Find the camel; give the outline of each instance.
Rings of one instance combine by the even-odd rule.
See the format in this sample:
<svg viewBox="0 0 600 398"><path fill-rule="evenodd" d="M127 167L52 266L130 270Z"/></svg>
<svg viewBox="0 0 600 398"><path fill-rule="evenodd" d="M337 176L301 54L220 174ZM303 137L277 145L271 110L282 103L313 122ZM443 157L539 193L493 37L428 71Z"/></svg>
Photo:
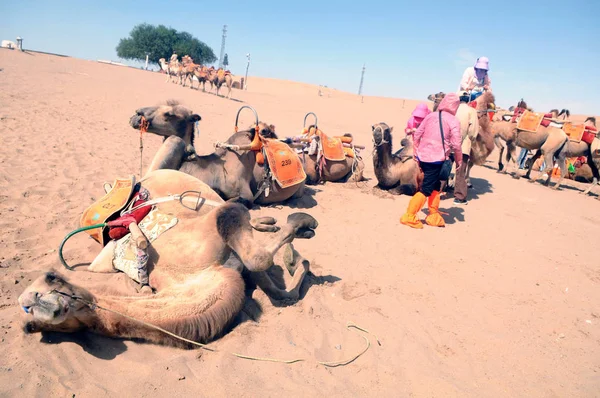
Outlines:
<svg viewBox="0 0 600 398"><path fill-rule="evenodd" d="M211 83L211 86L216 86L216 94L218 97L221 86L225 83L228 89L228 93L225 98L231 98L231 92L233 80L230 72L220 68L217 71L213 68L209 70L209 74L208 79Z"/></svg>
<svg viewBox="0 0 600 398"><path fill-rule="evenodd" d="M463 151L469 153L469 161L466 174L466 178L468 187L473 186L470 182L470 174L471 170L474 165L484 165L487 159L494 149L495 145L494 140L494 136L488 114L488 109L494 109L495 97L491 92L487 91L477 98L475 109L461 99L461 103L455 115L459 121L461 126L461 133L464 138L462 148ZM445 97L445 93L441 92L428 96L428 99L434 102L433 111L436 112L440 102ZM448 185L453 186L450 180Z"/></svg>
<svg viewBox="0 0 600 398"><path fill-rule="evenodd" d="M203 182L187 174L174 170L157 170L147 175L140 183L150 194L151 199L164 198L175 192L193 191L200 192L207 201L198 203L195 198L186 202L166 201L155 204L154 212L178 218L175 226L159 235L148 248L149 285L156 291L137 295L115 294L114 287L108 286L92 291L68 282L65 277L56 272L49 272L33 281L18 298L19 305L33 318L26 323L25 331L31 333L46 331L71 332L86 330L102 335L119 338L140 339L153 343L188 348L193 346L142 323L148 323L195 342L206 343L219 337L225 332L242 308L245 300L244 283L240 270L224 266L231 255L237 258L250 273L258 275L259 283L268 288L264 291L280 299L298 300L301 283L309 268L309 262L301 257L291 246L294 239L311 239L319 223L306 213L294 213L288 216L286 225L276 226L277 221L269 217L251 220L248 210L238 203L226 203ZM274 255L286 245L285 264L293 278L290 288L286 290L277 288L266 272L274 263ZM117 253L110 241L87 269L92 272L119 272L114 268L120 264L113 253ZM271 232L260 238L253 234L253 225L257 230ZM120 239L129 239L129 234Z"/></svg>
<svg viewBox="0 0 600 398"><path fill-rule="evenodd" d="M561 170L561 175L553 189L559 189L562 180L567 173L565 158L569 140L567 135L562 129L552 126L545 127L540 126L535 133L518 129L516 124L509 121L505 121L502 114L498 114L493 119L492 126L495 136L505 141L507 152L506 157L507 163L513 162L513 177L517 179L520 178L517 168L516 158L516 146L530 150L540 150L540 155L544 155L545 166L545 170L540 170L540 173L546 173L548 176L544 184L548 186L551 179L554 162L554 158L556 158ZM529 109L522 99L516 108ZM533 165L532 161L525 177L529 180ZM500 172L507 173L504 169L499 166ZM500 155L502 157L502 149Z"/></svg>
<svg viewBox="0 0 600 398"><path fill-rule="evenodd" d="M165 58L160 58L159 60L159 64L162 70L165 71L165 72L167 76L167 80L165 81L168 81L169 77L169 68L168 63L167 63Z"/></svg>
<svg viewBox="0 0 600 398"><path fill-rule="evenodd" d="M403 147L397 153L392 153L392 135L393 127L388 126L386 123L381 122L372 126L373 142L373 162L375 175L378 181L378 187L382 189L387 190L394 194L405 194L411 196L415 194L420 188L423 178L423 173L413 155L412 141L407 138L402 140Z"/></svg>
<svg viewBox="0 0 600 398"><path fill-rule="evenodd" d="M593 176L592 183L582 194L587 194L591 191L592 187L599 183L600 179L600 157L596 156L592 153L591 145L583 141L577 141L569 139L565 151L565 158L575 158L583 156L587 157L587 164ZM584 124L596 127L596 117L589 117L585 120ZM531 159L531 166L542 155L541 150L538 150ZM561 170L561 175L562 177L563 167L566 169L566 164L562 166L559 162L559 166ZM600 147L600 141L597 136L593 141L597 141L596 145ZM533 167L530 167L526 175L528 178L530 171Z"/></svg>
<svg viewBox="0 0 600 398"><path fill-rule="evenodd" d="M357 150L365 148L352 144L353 139L352 134L346 133L342 136L332 138L337 138L341 143L342 147L337 149L343 150L345 155L341 161L339 157L327 158L323 152L324 144L321 140L328 137L317 127L317 117L313 112L309 112L304 119L304 127L308 116L312 115L315 119L315 124L303 129L300 135L295 137L286 138L285 141L291 145L296 146L301 146L298 150L301 154L304 169L307 176L307 185L314 185L325 182L346 182L350 180L356 182L363 181L364 163ZM340 152L335 155L339 156Z"/></svg>
<svg viewBox="0 0 600 398"><path fill-rule="evenodd" d="M183 83L182 79L182 75L183 69L182 65L179 63L177 54L172 54L169 62L167 65L167 83L170 79L172 83L174 77L179 79L179 84Z"/></svg>
<svg viewBox="0 0 600 398"><path fill-rule="evenodd" d="M194 151L194 125L202 118L176 102L170 101L167 105L139 108L130 119L130 125L135 129L140 129L143 117L148 124L147 132L165 137L162 145L155 155L147 172L151 172L158 169L176 169L191 175L205 182L225 199L237 199L251 209L254 204L265 205L282 202L289 199L301 197L304 192L305 182L284 188L276 181L266 176L265 168L257 165L257 151L251 149L252 143L256 141L256 131L264 137L276 138L274 131L275 126L258 121L247 130L236 132L213 153L199 157ZM229 150L228 147L238 150Z"/></svg>

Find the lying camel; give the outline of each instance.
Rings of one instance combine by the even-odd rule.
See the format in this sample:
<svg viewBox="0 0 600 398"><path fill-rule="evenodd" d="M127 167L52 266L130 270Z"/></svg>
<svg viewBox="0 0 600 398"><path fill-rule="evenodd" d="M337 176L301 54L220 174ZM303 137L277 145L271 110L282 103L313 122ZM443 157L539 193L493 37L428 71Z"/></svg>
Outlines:
<svg viewBox="0 0 600 398"><path fill-rule="evenodd" d="M423 180L423 173L413 155L413 150L412 141L407 138L402 140L403 147L395 153L392 153L392 135L393 127L388 126L386 123L381 122L372 126L373 142L373 162L375 175L378 181L378 187L382 189L387 190L394 194L404 194L412 196L419 190Z"/></svg>
<svg viewBox="0 0 600 398"><path fill-rule="evenodd" d="M192 113L189 109L174 102L168 102L167 105L141 108L130 118L130 124L135 130L140 128L143 117L148 124L147 131L165 137L162 145L155 155L147 172L159 169L175 169L194 176L205 182L225 199L239 199L250 209L254 203L262 205L282 202L289 199L301 197L304 192L305 182L284 188L276 181L265 177L265 169L257 164L257 152L250 149L256 137L256 124L249 129L235 133L222 146L242 148L237 151L217 147L214 153L202 156L195 155L194 146L194 126L201 116ZM265 137L274 136L274 126L263 123L258 123L258 132ZM268 190L264 189L263 182L268 185Z"/></svg>
<svg viewBox="0 0 600 398"><path fill-rule="evenodd" d="M114 287L109 286L93 291L70 283L56 272L50 272L36 279L18 298L19 305L33 318L26 323L25 331L31 333L46 331L69 332L84 330L111 337L143 340L154 343L189 348L193 346L142 323L148 323L195 342L206 343L222 335L242 308L245 300L244 282L239 272L223 265L233 253L252 274L258 274L266 292L280 299L298 299L300 286L310 264L289 246L294 239L311 239L318 222L308 214L294 213L289 216L285 225L278 227L275 220L268 217L252 221L248 210L238 203L224 203L215 192L198 179L176 170L158 170L148 174L141 182L142 187L149 191L151 199L164 198L176 192L199 191L207 202L198 204L195 198L184 206L177 201L164 201L155 205L154 213L178 218L175 226L159 235L152 243L148 263L150 286L156 290L156 294L134 295L115 294ZM289 290L277 289L266 272L274 263L273 256L286 244L288 249L285 255L287 268L294 276ZM93 272L116 272L113 263L113 249L108 244L88 269ZM260 239L253 235L251 222L261 230L273 232ZM207 201L218 203L213 208ZM128 239L129 234L120 240Z"/></svg>

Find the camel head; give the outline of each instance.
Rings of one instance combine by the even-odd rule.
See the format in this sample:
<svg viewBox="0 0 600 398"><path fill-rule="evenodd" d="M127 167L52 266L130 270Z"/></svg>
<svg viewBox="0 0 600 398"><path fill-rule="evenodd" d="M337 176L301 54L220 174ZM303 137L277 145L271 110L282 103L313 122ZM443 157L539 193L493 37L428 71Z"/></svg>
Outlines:
<svg viewBox="0 0 600 398"><path fill-rule="evenodd" d="M169 101L166 105L140 108L135 113L130 119L130 125L135 129L140 129L143 117L147 120L148 126L147 132L166 137L175 135L185 140L188 136L193 146L194 123L201 120L200 115L194 113L187 108L173 101Z"/></svg>
<svg viewBox="0 0 600 398"><path fill-rule="evenodd" d="M277 139L278 138L275 132L275 126L272 124L268 124L263 122L259 122L258 124L259 128L259 133L262 137L267 138ZM249 129L254 130L256 126L256 124L252 124Z"/></svg>
<svg viewBox="0 0 600 398"><path fill-rule="evenodd" d="M373 142L375 146L379 146L386 142L391 144L392 140L392 135L393 127L388 126L385 122L382 122L372 125Z"/></svg>
<svg viewBox="0 0 600 398"><path fill-rule="evenodd" d="M442 92L439 92L435 94L431 94L426 98L429 100L433 102L434 103L433 108L434 113L437 109L437 108L446 94Z"/></svg>
<svg viewBox="0 0 600 398"><path fill-rule="evenodd" d="M73 286L64 277L53 271L45 274L32 282L18 298L19 304L27 314L34 318L25 324L25 332L30 333L45 331L73 332L81 329L86 326L81 320L93 316L93 310L85 303L71 297L79 297L89 302L94 302L93 295L84 289Z"/></svg>

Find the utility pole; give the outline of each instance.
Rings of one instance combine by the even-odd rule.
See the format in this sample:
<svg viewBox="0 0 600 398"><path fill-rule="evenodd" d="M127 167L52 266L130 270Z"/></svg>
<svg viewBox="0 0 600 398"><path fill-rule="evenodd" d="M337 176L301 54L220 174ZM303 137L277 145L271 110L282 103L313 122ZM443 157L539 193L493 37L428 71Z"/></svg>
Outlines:
<svg viewBox="0 0 600 398"><path fill-rule="evenodd" d="M248 53L246 54L247 58L247 64L245 76L244 83L244 90L247 90L247 84L248 72L250 61L250 53Z"/></svg>
<svg viewBox="0 0 600 398"><path fill-rule="evenodd" d="M362 92L364 77L365 70L365 66L363 63L363 66L361 76L359 88L358 93L359 96L360 94L361 96Z"/></svg>
<svg viewBox="0 0 600 398"><path fill-rule="evenodd" d="M219 59L219 63L218 68L221 68L223 65L223 60L225 47L225 43L227 30L227 25L223 25L222 41L220 55Z"/></svg>

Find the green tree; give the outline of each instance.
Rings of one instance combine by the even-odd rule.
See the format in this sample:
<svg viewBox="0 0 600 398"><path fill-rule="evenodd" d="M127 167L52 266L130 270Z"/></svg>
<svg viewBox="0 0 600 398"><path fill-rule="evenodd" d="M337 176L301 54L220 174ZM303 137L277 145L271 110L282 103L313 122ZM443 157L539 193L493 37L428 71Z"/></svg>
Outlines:
<svg viewBox="0 0 600 398"><path fill-rule="evenodd" d="M223 66L226 68L229 64L228 58L228 54L226 53L225 53L223 61Z"/></svg>
<svg viewBox="0 0 600 398"><path fill-rule="evenodd" d="M147 53L149 56L149 61L157 65L160 58L164 58L168 61L173 53L178 54L180 58L184 55L190 55L196 64L209 64L215 62L217 59L213 51L210 47L187 32L182 31L180 32L172 28L161 25L156 26L144 23L135 26L130 33L129 37L120 39L116 49L118 57L126 59L145 61Z"/></svg>

